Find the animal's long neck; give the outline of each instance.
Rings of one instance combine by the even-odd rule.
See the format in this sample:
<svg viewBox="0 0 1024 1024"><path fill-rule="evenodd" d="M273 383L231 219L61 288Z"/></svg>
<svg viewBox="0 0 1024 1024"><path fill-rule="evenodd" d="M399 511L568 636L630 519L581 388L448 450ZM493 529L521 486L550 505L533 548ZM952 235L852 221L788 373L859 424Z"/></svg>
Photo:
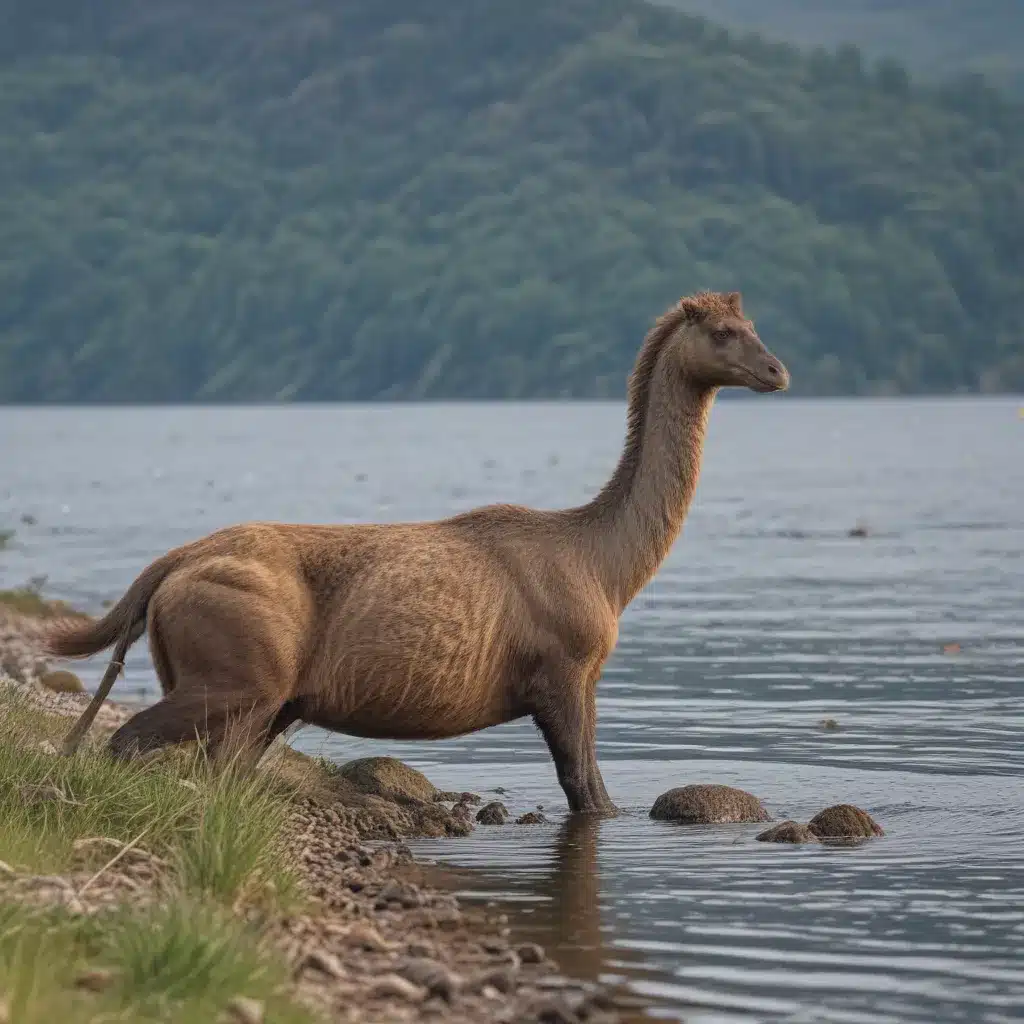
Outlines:
<svg viewBox="0 0 1024 1024"><path fill-rule="evenodd" d="M630 383L627 439L619 462L607 486L584 508L586 549L612 605L620 612L655 574L679 534L697 486L707 425L716 389L696 386L663 358L666 339L652 332L642 349Z"/></svg>

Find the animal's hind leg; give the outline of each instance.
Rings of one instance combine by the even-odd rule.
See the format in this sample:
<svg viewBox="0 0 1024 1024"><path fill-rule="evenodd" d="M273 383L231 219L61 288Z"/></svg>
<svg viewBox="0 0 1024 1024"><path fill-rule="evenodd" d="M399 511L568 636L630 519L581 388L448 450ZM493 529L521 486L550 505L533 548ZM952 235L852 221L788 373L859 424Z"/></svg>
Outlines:
<svg viewBox="0 0 1024 1024"><path fill-rule="evenodd" d="M268 701L235 695L233 699L222 691L191 690L178 687L152 706L141 711L116 731L109 741L111 755L121 759L151 752L165 746L196 739L206 742L209 754L216 757L224 743L234 748L263 750L280 709Z"/></svg>

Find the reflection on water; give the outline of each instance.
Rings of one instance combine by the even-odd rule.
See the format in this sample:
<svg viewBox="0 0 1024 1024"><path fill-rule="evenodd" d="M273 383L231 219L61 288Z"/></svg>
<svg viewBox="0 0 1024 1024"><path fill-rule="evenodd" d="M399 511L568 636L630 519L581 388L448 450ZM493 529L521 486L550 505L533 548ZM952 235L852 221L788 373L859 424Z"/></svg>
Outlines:
<svg viewBox="0 0 1024 1024"><path fill-rule="evenodd" d="M1024 964L1019 955L1024 929L1024 801L1017 778L833 768L771 762L688 761L669 763L612 760L605 777L624 814L603 822L569 821L534 827L479 828L471 841L447 840L413 843L416 854L473 870L460 878L460 896L513 908L518 932L549 947L559 961L591 979L626 980L653 1003L652 1011L693 1022L756 1020L859 1021L1001 1021L1017 1019L1024 1008ZM849 847L779 846L755 842L762 825L687 827L649 821L646 812L655 795L677 782L703 780L742 786L759 794L775 817L805 820L828 804L856 798L884 823L887 837ZM537 796L557 806L557 793L541 763L527 767L503 766L490 774L495 778L518 777L518 785L502 798L519 808ZM437 764L428 769L444 786L466 776L464 768Z"/></svg>
<svg viewBox="0 0 1024 1024"><path fill-rule="evenodd" d="M517 813L544 803L550 826L479 828L471 839L418 842L417 853L458 869L466 895L514 907L516 924L581 976L621 981L651 1002L650 1012L688 1021L1001 1022L1024 1019L1024 699L1024 426L1014 401L805 402L781 400L720 404L713 414L704 474L685 532L653 583L628 610L599 691L599 752L606 782L623 815L602 824L562 822L563 799L542 742L530 724L518 723L440 744L382 744L304 731L295 744L340 759L382 751L405 757L445 789L509 790L503 798ZM431 518L499 499L552 507L577 503L592 493L614 465L624 424L621 406L544 404L260 409L0 410L4 473L0 486L0 528L16 528L13 546L0 555L0 587L48 573L50 591L92 608L119 594L146 562L176 544L238 520L359 521ZM866 807L886 827L887 837L849 849L787 848L755 843L756 826L681 829L648 820L646 810L660 791L700 780L738 785L759 795L775 816L806 820L825 805L846 800ZM154 684L148 657L142 644L133 649L119 695ZM81 674L95 685L104 663L95 658Z"/></svg>

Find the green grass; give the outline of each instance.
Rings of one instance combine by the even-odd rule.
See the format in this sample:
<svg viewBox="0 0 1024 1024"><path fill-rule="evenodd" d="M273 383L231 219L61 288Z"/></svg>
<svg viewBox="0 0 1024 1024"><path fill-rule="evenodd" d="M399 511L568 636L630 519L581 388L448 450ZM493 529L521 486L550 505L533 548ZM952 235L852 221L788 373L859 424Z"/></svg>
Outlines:
<svg viewBox="0 0 1024 1024"><path fill-rule="evenodd" d="M286 970L262 948L257 933L221 908L182 902L172 902L142 913L109 912L91 917L76 917L59 910L39 910L11 904L0 905L0 993L6 1001L9 1019L24 1024L50 1024L55 1019L67 1024L119 1021L172 1021L187 1024L210 1024L237 995L264 1002L267 1020L284 1024L310 1024L314 1017L288 999ZM99 992L75 984L88 971L106 971L110 982Z"/></svg>
<svg viewBox="0 0 1024 1024"><path fill-rule="evenodd" d="M80 862L82 840L100 838L136 845L167 860L174 869L168 881L194 897L231 904L240 899L270 893L279 901L296 894L295 878L277 850L294 787L272 771L247 769L239 760L215 767L195 748L183 748L151 762L119 762L88 749L71 758L55 757L39 748L40 737L54 741L69 727L71 719L56 719L34 708L14 691L0 693L0 715L6 734L0 748L0 860L40 872L56 873L67 869L75 858ZM110 848L99 843L93 856L98 866L110 856Z"/></svg>
<svg viewBox="0 0 1024 1024"><path fill-rule="evenodd" d="M265 1002L268 1021L305 1022L313 1018L288 1001L286 969L261 947L258 923L279 912L300 909L302 896L280 840L297 784L275 768L250 769L238 758L224 765L210 764L196 748L177 748L151 761L117 762L92 745L72 757L58 757L40 748L42 740L58 741L72 722L43 712L13 690L0 689L0 859L20 873L63 874L76 870L78 887L94 875L98 884L125 843L157 856L163 864L152 902L78 917L61 910L41 910L13 902L0 884L0 1005L6 999L9 1019L23 1024L135 1021L213 1022L232 998L240 995ZM112 971L110 985L99 993L75 986L76 977L94 967Z"/></svg>

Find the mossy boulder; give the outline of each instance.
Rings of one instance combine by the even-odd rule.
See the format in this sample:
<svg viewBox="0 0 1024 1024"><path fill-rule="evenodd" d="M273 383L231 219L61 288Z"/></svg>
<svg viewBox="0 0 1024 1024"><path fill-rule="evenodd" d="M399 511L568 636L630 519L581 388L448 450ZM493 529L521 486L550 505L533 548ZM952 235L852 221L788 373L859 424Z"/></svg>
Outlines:
<svg viewBox="0 0 1024 1024"><path fill-rule="evenodd" d="M492 801L480 809L476 815L476 819L478 823L486 825L500 825L504 824L508 821L509 813L507 808L501 801Z"/></svg>
<svg viewBox="0 0 1024 1024"><path fill-rule="evenodd" d="M820 839L867 838L884 835L884 830L867 812L860 808L849 804L832 805L818 813L808 824L809 830Z"/></svg>
<svg viewBox="0 0 1024 1024"><path fill-rule="evenodd" d="M39 685L45 689L60 693L85 693L85 687L81 680L75 673L65 670L55 670L44 674L38 678Z"/></svg>
<svg viewBox="0 0 1024 1024"><path fill-rule="evenodd" d="M433 802L437 791L433 784L421 773L397 759L388 757L370 757L347 762L338 769L339 775L364 793L399 802Z"/></svg>
<svg viewBox="0 0 1024 1024"><path fill-rule="evenodd" d="M808 843L820 843L819 838L812 832L808 826L791 820L787 820L773 826L756 836L757 841L767 842L799 844Z"/></svg>
<svg viewBox="0 0 1024 1024"><path fill-rule="evenodd" d="M649 813L652 819L688 824L713 824L767 822L771 817L757 798L748 792L724 785L704 784L694 784L672 789L658 797Z"/></svg>

